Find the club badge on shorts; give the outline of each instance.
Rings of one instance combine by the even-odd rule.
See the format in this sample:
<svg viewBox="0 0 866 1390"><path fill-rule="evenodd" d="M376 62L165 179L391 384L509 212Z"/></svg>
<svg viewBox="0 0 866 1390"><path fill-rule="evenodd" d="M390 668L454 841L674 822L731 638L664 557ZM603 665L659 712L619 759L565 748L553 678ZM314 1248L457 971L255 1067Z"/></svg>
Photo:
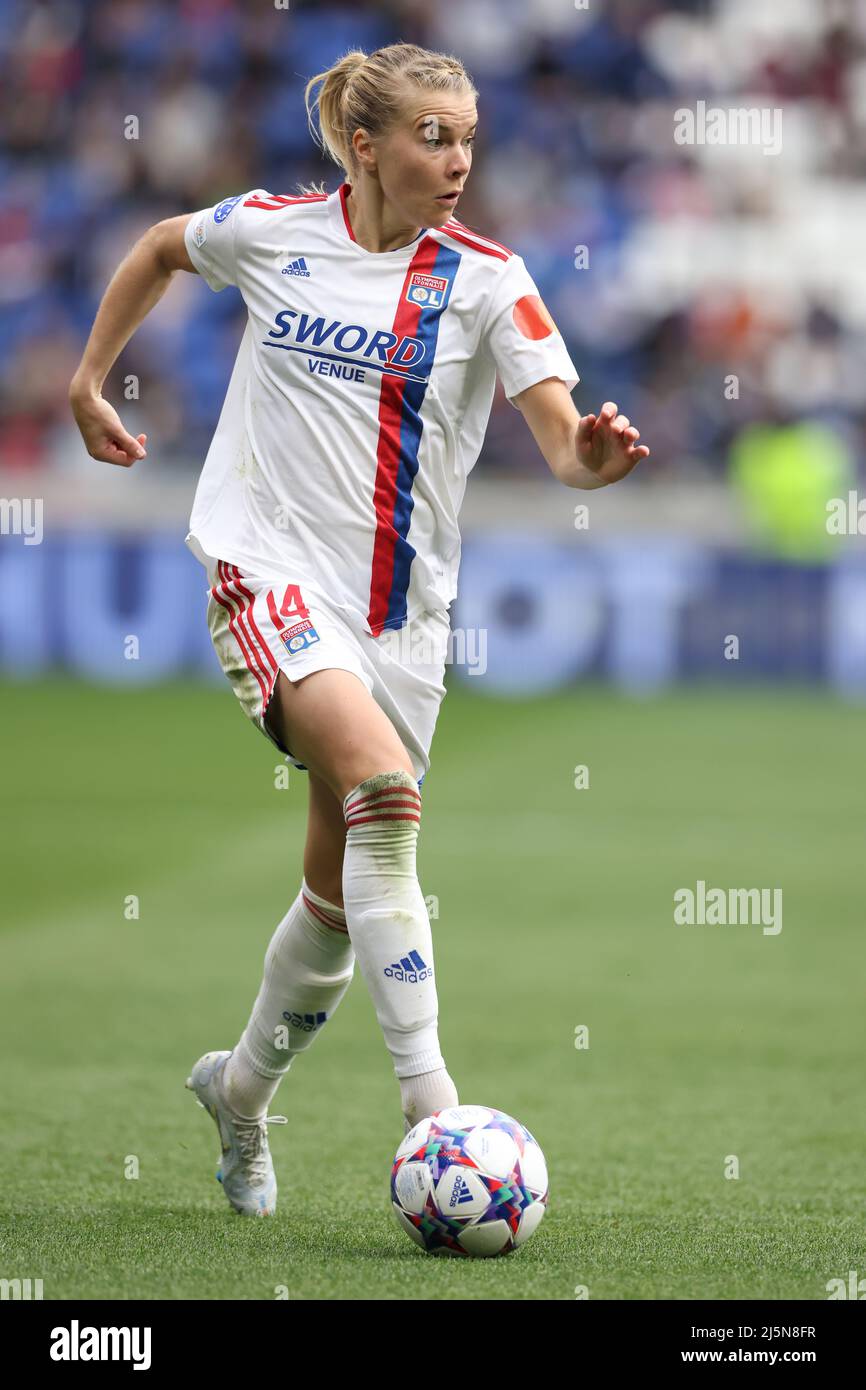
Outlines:
<svg viewBox="0 0 866 1390"><path fill-rule="evenodd" d="M405 297L408 302L426 308L441 308L445 300L449 282L446 277L439 277L416 272L411 274Z"/></svg>
<svg viewBox="0 0 866 1390"><path fill-rule="evenodd" d="M294 624L290 627L279 630L279 635L291 656L316 642L321 640L310 619L304 619Z"/></svg>

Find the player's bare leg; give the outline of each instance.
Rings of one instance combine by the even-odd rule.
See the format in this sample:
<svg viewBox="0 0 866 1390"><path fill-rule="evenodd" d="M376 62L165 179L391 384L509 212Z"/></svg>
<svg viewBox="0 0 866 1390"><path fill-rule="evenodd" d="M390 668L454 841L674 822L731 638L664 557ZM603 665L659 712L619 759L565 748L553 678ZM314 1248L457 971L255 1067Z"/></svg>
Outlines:
<svg viewBox="0 0 866 1390"><path fill-rule="evenodd" d="M310 771L308 775L309 785L309 804L306 843L304 853L304 877L307 884L314 892L339 908L343 908L342 878L346 836L346 825L340 800L318 775Z"/></svg>
<svg viewBox="0 0 866 1390"><path fill-rule="evenodd" d="M438 1042L438 1003L433 976L433 945L429 917L417 877L416 858L421 802L411 759L392 724L358 677L347 671L331 668L292 682L280 673L268 713L268 728L338 799L346 828L342 873L343 905L351 941L374 1005L401 1087L401 1102L407 1130L423 1116L457 1102L457 1092L447 1071ZM325 838L307 840L311 866L333 874L333 809L322 792L311 790L311 833Z"/></svg>
<svg viewBox="0 0 866 1390"><path fill-rule="evenodd" d="M381 771L395 769L405 771L414 780L412 762L391 722L360 679L349 670L329 669L313 673L296 682L291 682L280 671L266 717L267 725L287 749L327 785L342 804L348 792L365 779Z"/></svg>

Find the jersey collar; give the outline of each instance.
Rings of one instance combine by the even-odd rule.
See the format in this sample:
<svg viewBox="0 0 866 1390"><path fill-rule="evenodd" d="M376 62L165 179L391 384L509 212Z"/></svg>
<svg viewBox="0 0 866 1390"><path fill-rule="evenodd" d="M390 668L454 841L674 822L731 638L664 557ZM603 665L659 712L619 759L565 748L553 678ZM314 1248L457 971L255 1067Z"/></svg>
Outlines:
<svg viewBox="0 0 866 1390"><path fill-rule="evenodd" d="M328 197L329 210L332 225L344 241L360 256L384 262L410 260L417 251L420 242L428 230L423 227L415 239L404 246L383 252L371 252L359 244L354 236L346 207L346 199L351 189L351 184L345 181L337 190Z"/></svg>

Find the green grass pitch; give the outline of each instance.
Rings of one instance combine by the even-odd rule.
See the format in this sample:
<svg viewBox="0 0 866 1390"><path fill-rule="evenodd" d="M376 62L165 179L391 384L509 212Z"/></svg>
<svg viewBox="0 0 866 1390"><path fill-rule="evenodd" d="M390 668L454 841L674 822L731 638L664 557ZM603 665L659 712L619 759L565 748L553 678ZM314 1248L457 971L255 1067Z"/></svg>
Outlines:
<svg viewBox="0 0 866 1390"><path fill-rule="evenodd" d="M529 1245L506 1260L434 1260L415 1249L391 1215L386 1179L402 1130L398 1086L359 972L332 1023L285 1079L272 1108L291 1122L270 1132L280 1190L277 1217L257 1223L234 1215L215 1180L216 1130L182 1083L202 1051L233 1046L248 1016L270 934L299 888L307 793L305 773L292 771L288 790L273 786L278 754L244 719L229 689L181 683L128 693L59 680L3 686L2 792L5 848L0 1016L3 1061L1 1277L42 1278L45 1299L272 1299L281 1285L292 1299L574 1299L578 1285L593 1299L825 1299L827 1280L866 1270L863 1212L863 712L823 695L792 691L692 691L637 702L596 687L525 702L496 701L452 682L437 728L418 847L421 888L439 900L433 923L443 1051L463 1101L492 1104L519 1117L543 1144L552 1177L549 1211ZM700 879L712 886L783 888L783 929L674 925L673 892ZM589 766L590 788L574 789L575 765ZM138 921L123 915L129 894L140 898ZM573 1046L578 1025L589 1028L589 1049ZM725 1178L727 1156L738 1158L739 1178Z"/></svg>

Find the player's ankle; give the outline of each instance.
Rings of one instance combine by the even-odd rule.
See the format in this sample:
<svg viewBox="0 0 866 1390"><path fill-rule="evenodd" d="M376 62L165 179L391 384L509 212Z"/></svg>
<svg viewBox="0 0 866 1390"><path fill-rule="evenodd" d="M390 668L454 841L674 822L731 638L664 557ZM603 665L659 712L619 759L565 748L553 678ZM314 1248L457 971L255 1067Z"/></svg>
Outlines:
<svg viewBox="0 0 866 1390"><path fill-rule="evenodd" d="M264 1117L282 1078L266 1076L253 1067L239 1046L232 1054L227 1061L220 1077L220 1088L224 1102L236 1117L245 1120L254 1120Z"/></svg>
<svg viewBox="0 0 866 1390"><path fill-rule="evenodd" d="M401 1107L408 1128L412 1128L421 1120L443 1109L459 1104L457 1088L444 1065L437 1069L409 1077L400 1077Z"/></svg>

